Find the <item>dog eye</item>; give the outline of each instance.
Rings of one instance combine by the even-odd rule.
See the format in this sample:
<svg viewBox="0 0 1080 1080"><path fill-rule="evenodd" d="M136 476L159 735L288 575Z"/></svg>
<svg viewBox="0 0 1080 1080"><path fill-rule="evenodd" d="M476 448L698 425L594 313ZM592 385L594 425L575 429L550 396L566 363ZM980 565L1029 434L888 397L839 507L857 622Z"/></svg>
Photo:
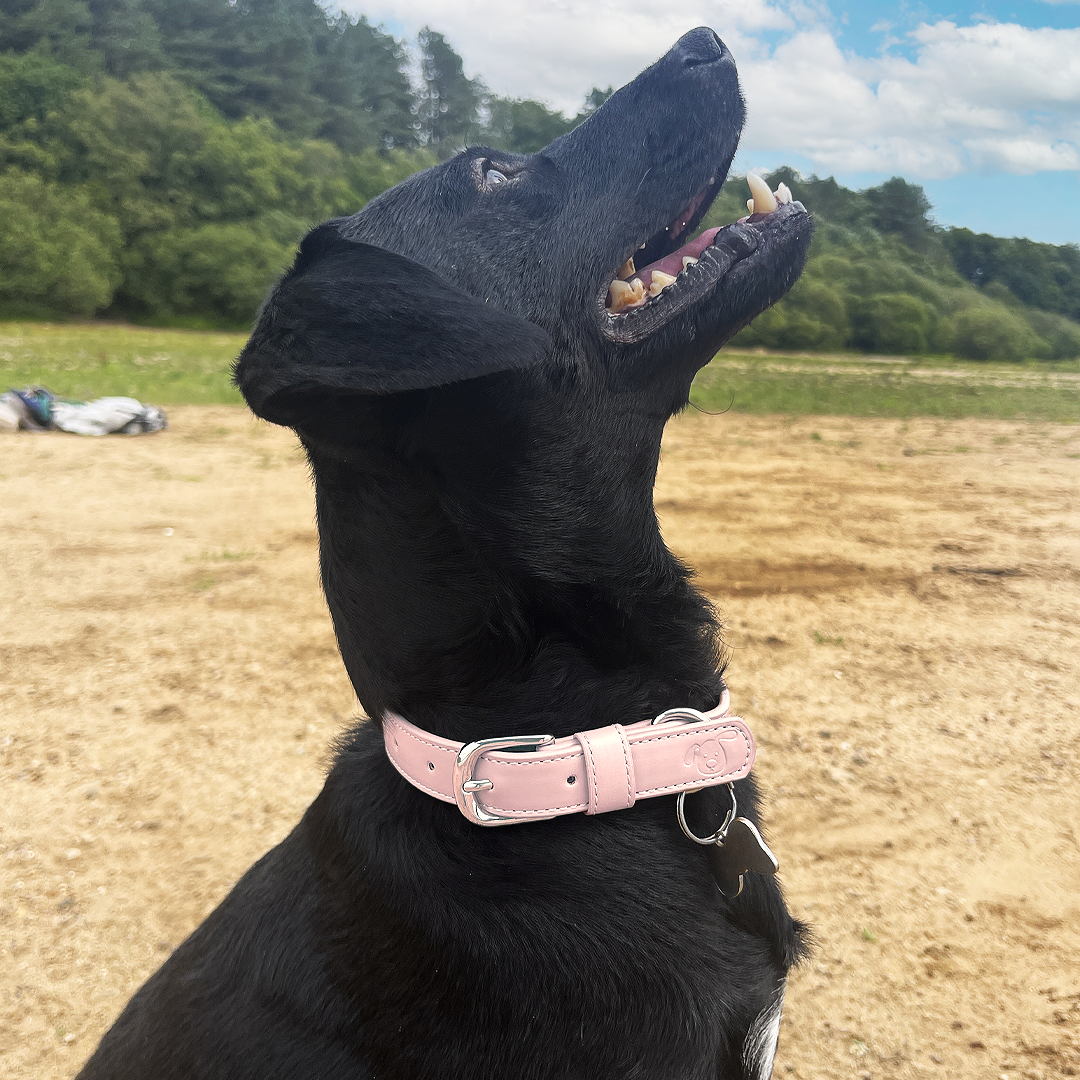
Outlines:
<svg viewBox="0 0 1080 1080"><path fill-rule="evenodd" d="M483 180L484 189L489 189L497 185L508 181L508 177L502 172L490 166L484 171Z"/></svg>

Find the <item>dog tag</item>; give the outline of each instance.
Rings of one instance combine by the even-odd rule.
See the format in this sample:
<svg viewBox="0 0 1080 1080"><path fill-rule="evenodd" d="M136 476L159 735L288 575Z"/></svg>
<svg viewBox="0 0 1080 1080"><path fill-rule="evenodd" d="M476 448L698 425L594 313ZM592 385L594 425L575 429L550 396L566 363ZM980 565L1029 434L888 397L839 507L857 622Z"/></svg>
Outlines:
<svg viewBox="0 0 1080 1080"><path fill-rule="evenodd" d="M722 840L712 848L710 861L713 875L722 893L729 898L737 897L742 889L744 873L751 872L772 875L778 870L778 861L764 841L754 824L746 818L736 817L730 824Z"/></svg>

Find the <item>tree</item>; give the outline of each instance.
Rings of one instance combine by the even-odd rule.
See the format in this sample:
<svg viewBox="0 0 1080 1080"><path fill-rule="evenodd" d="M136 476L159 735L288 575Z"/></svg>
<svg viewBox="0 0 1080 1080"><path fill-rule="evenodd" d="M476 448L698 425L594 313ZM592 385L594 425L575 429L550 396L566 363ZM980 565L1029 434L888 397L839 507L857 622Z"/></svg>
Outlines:
<svg viewBox="0 0 1080 1080"><path fill-rule="evenodd" d="M549 109L541 103L533 100L509 99L491 96L487 99L488 121L484 133L485 140L494 146L520 153L534 153L576 125L577 119L568 120L560 113Z"/></svg>
<svg viewBox="0 0 1080 1080"><path fill-rule="evenodd" d="M942 240L959 272L980 290L995 282L1003 284L1022 302L1038 309L1080 319L1080 247L1074 244L1057 246L1017 238L1007 239L953 227L942 234Z"/></svg>
<svg viewBox="0 0 1080 1080"><path fill-rule="evenodd" d="M471 80L465 76L461 59L441 34L426 27L419 32L418 41L420 50L422 84L417 101L417 117L421 144L436 147L441 156L449 156L458 145L466 142L469 132L477 129L484 87L479 79Z"/></svg>
<svg viewBox="0 0 1080 1080"><path fill-rule="evenodd" d="M0 51L21 54L34 50L84 73L101 69L101 57L91 47L90 38L94 18L84 0L6 0L0 7Z"/></svg>
<svg viewBox="0 0 1080 1080"><path fill-rule="evenodd" d="M590 116L614 94L614 89L610 84L605 90L594 86L586 96L584 105L577 118L578 123Z"/></svg>
<svg viewBox="0 0 1080 1080"><path fill-rule="evenodd" d="M90 38L91 47L100 53L107 73L118 78L124 78L136 72L160 69L164 64L160 31L150 12L146 10L141 0L85 0L92 19Z"/></svg>
<svg viewBox="0 0 1080 1080"><path fill-rule="evenodd" d="M92 198L86 193L15 170L7 170L0 174L0 309L6 316L60 311L88 316L107 306L120 279L118 257L121 240L118 222L95 206Z"/></svg>
<svg viewBox="0 0 1080 1080"><path fill-rule="evenodd" d="M853 341L859 347L889 354L922 353L927 351L931 325L931 312L927 304L917 297L904 293L877 293L858 305L853 320Z"/></svg>
<svg viewBox="0 0 1080 1080"><path fill-rule="evenodd" d="M72 92L84 83L84 79L78 71L41 52L34 51L23 55L0 55L0 137L11 134L13 130L28 123L37 126L44 122L49 113L59 108Z"/></svg>
<svg viewBox="0 0 1080 1080"><path fill-rule="evenodd" d="M396 147L410 147L417 144L412 90L405 68L407 57L401 43L371 25L364 16L354 23L343 14L329 25L313 90L327 102L324 117L318 135L333 141L344 150L354 153L373 145L386 150Z"/></svg>
<svg viewBox="0 0 1080 1080"><path fill-rule="evenodd" d="M868 189L865 193L870 223L880 232L899 236L906 245L917 251L925 250L930 239L933 235L933 227L929 217L931 205L922 188L899 177L893 177L878 187Z"/></svg>

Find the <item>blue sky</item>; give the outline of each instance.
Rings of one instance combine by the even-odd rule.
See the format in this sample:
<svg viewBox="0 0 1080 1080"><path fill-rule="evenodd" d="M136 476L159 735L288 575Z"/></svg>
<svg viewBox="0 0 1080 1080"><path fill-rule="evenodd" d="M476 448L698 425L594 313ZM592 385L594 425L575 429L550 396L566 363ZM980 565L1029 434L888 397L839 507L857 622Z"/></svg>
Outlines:
<svg viewBox="0 0 1080 1080"><path fill-rule="evenodd" d="M739 171L790 164L806 173L833 175L848 186L865 187L897 174L924 185L939 223L1057 243L1080 243L1080 0L964 3L945 7L918 1L895 5L847 0L684 0L655 7L615 0L345 0L345 10L364 14L405 38L426 24L443 32L464 59L466 70L502 95L535 97L572 114L592 85L624 84L693 25L710 25L726 40L738 63L749 108L749 120L735 168Z"/></svg>
<svg viewBox="0 0 1080 1080"><path fill-rule="evenodd" d="M893 51L910 52L910 40L903 37L920 23L932 24L945 20L961 25L984 21L1012 23L1031 28L1071 29L1080 25L1080 4L1073 2L1050 3L1045 0L1034 0L1024 3L983 3L940 6L920 3L888 4L875 2L855 3L834 0L828 7L837 25L837 36L841 47L863 55L873 55L887 44Z"/></svg>

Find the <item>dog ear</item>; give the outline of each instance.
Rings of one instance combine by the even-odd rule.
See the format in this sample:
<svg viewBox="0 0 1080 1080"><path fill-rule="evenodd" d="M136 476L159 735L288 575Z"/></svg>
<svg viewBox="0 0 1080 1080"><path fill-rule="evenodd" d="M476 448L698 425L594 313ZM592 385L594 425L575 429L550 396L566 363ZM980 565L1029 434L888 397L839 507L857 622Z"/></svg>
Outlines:
<svg viewBox="0 0 1080 1080"><path fill-rule="evenodd" d="M495 309L457 289L429 269L389 251L343 238L332 222L314 229L302 242L296 262L263 303L253 333L234 366L234 380L255 413L275 423L290 424L289 396L298 393L356 393L381 395L444 385L500 371L536 365L552 344L545 330L519 317Z"/></svg>

